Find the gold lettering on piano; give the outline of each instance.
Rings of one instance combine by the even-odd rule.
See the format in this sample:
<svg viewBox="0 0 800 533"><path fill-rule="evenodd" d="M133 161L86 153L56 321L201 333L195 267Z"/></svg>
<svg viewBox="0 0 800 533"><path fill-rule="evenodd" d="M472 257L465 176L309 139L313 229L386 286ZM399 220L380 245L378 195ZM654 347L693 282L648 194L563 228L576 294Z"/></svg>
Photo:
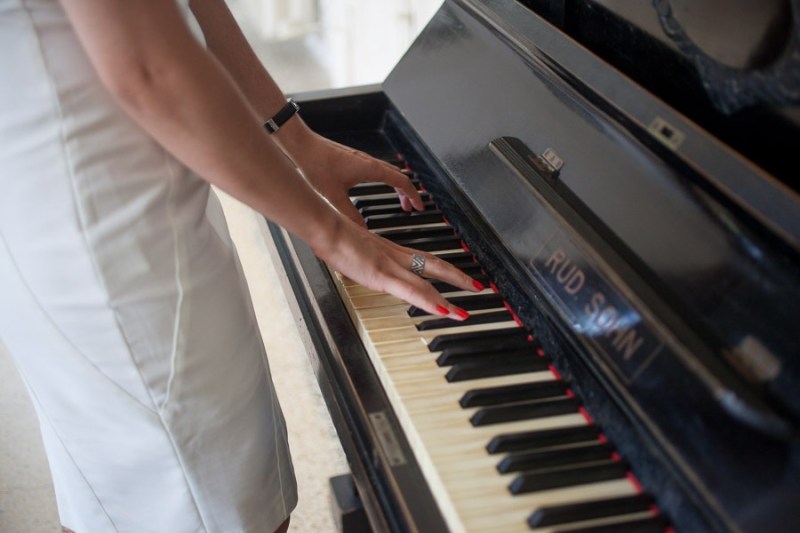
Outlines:
<svg viewBox="0 0 800 533"><path fill-rule="evenodd" d="M549 257L545 264L545 268L549 269L559 283L568 294L575 295L582 289L585 282L585 274L573 263L567 258L567 254L559 248Z"/></svg>
<svg viewBox="0 0 800 533"><path fill-rule="evenodd" d="M584 301L581 291L585 288L587 275L576 263L569 258L567 252L560 247L555 249L544 263L544 269L549 272L563 291L581 301L586 303L581 307L585 316L578 320L591 331L601 331L615 351L626 361L630 360L634 357L645 342L644 337L637 332L638 316L632 321L631 310L622 312L610 302L606 294L598 290L594 291Z"/></svg>
<svg viewBox="0 0 800 533"><path fill-rule="evenodd" d="M630 360L644 343L644 339L630 326L626 326L624 320L614 306L606 303L606 296L601 292L595 292L584 307L584 311L594 325L599 329L605 331L605 337L611 339L612 345L625 360Z"/></svg>

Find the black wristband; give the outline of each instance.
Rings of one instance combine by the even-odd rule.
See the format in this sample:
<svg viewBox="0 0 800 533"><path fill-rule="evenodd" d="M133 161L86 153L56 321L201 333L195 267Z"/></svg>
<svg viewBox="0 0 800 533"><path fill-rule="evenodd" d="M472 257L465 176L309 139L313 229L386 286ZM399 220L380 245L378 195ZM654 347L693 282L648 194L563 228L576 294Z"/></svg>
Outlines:
<svg viewBox="0 0 800 533"><path fill-rule="evenodd" d="M271 118L263 124L264 128L271 134L276 132L294 115L298 112L300 108L298 104L289 98L286 105Z"/></svg>

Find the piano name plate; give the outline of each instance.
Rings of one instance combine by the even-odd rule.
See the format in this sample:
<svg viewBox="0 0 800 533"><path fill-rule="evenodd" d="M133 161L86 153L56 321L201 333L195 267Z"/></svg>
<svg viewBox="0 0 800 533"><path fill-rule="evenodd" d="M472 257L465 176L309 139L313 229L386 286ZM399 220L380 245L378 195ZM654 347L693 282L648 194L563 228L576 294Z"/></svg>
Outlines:
<svg viewBox="0 0 800 533"><path fill-rule="evenodd" d="M584 250L601 241L596 232L610 233L561 185L557 174L542 171L536 161L542 158L534 154L520 139L505 137L493 140L489 147L498 156L526 183L530 185L542 204L548 208L552 216L550 224L541 219L540 236L530 251L533 255L524 254L519 256L558 314L592 351L598 354L620 380L629 385L633 384L657 359L673 352L660 334L650 315L622 294L618 283L612 283L607 276L608 271L596 255ZM611 256L619 273L622 263L617 257L617 252L601 244L606 262Z"/></svg>
<svg viewBox="0 0 800 533"><path fill-rule="evenodd" d="M385 411L379 411L377 412L369 413L369 418L382 449L388 461L391 466L400 466L406 464L406 458L387 419Z"/></svg>
<svg viewBox="0 0 800 533"><path fill-rule="evenodd" d="M622 379L630 384L662 352L664 346L640 313L617 292L583 257L565 238L553 236L528 263L529 268L546 292L575 330L583 335L605 359Z"/></svg>

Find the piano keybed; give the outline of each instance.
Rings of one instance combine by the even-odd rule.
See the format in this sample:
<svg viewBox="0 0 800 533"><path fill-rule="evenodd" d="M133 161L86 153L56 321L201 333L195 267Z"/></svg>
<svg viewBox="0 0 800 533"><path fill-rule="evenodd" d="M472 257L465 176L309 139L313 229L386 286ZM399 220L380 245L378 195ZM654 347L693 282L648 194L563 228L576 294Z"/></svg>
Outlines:
<svg viewBox="0 0 800 533"><path fill-rule="evenodd" d="M392 162L405 170L422 192L426 212L402 213L395 191L382 184L361 184L350 190L351 199L366 218L369 229L405 246L426 250L460 267L489 288L476 295L433 280L434 286L450 300L471 313L464 323L429 315L388 294L372 291L334 272L337 288L390 400L451 531L498 531L651 533L669 528L649 495L643 492L625 463L592 420L526 328L517 320L491 281L404 162L400 159Z"/></svg>

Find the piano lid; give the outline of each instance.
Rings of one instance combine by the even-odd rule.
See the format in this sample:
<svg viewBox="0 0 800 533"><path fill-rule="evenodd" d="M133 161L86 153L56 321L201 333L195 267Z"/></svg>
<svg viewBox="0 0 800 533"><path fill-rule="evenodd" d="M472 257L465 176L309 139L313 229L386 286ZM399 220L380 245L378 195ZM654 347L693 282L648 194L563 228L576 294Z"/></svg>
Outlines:
<svg viewBox="0 0 800 533"><path fill-rule="evenodd" d="M669 375L681 391L699 387L717 404L725 420L702 422L720 426L720 435L743 435L751 431L778 442L794 439L800 426L800 360L797 326L800 322L800 197L790 188L520 3L498 0L448 0L383 84L385 92L454 186L469 199L499 250L506 250L519 270L518 280L531 288L528 299L549 312L621 389L628 391L643 407L673 418L682 414L666 414L672 401L683 414L696 410L690 400L673 398L660 378ZM739 496L709 469L707 481L735 515ZM699 433L687 430L687 436L669 435L675 446L688 448L687 461L702 464L703 445L686 441ZM728 423L740 432L722 429ZM738 460L734 454L719 461Z"/></svg>

